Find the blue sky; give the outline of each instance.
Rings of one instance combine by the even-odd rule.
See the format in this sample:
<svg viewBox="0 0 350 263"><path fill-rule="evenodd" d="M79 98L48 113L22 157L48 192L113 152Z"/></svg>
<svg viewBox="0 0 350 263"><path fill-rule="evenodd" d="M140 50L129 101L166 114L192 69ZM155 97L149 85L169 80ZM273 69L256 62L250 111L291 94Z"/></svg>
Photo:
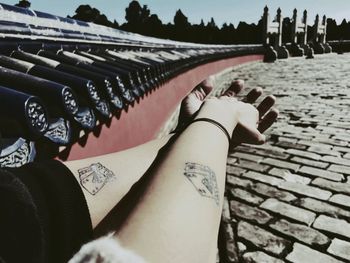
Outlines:
<svg viewBox="0 0 350 263"><path fill-rule="evenodd" d="M335 18L339 23L344 18L350 21L350 0L287 0L191 0L140 0L140 5L147 5L152 13L158 14L163 23L172 22L176 10L180 8L189 19L190 23L199 23L202 17L206 23L213 16L218 25L222 25L224 22L236 24L240 21L245 21L249 23L257 22L262 14L263 6L268 5L273 13L280 5L283 16L292 16L292 10L296 8L301 11L307 9L309 13L309 19L308 23L312 24L317 13L321 15L325 14L329 17ZM124 22L125 10L131 0L33 0L29 0L32 4L32 8L38 10L62 16L73 15L76 8L81 4L88 4L98 9L103 13L111 20L116 19L119 23ZM14 4L19 0L0 0L1 3Z"/></svg>

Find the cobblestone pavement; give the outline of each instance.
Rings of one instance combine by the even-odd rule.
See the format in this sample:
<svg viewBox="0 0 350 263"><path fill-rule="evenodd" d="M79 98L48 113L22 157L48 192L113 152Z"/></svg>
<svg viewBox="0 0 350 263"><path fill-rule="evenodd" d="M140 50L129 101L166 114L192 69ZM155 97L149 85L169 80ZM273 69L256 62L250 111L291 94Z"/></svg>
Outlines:
<svg viewBox="0 0 350 263"><path fill-rule="evenodd" d="M274 94L278 100L277 106L281 113L278 122L268 131L269 142L262 146L240 146L229 156L227 170L227 198L224 211L224 231L226 238L225 242L228 257L225 261L256 262L300 262L305 263L350 262L350 54L343 55L329 54L310 60L303 58L293 58L286 60L280 60L273 64L255 63L240 66L234 69L226 80L238 78L245 79L248 87L262 86L266 94ZM236 242L238 249L234 249Z"/></svg>

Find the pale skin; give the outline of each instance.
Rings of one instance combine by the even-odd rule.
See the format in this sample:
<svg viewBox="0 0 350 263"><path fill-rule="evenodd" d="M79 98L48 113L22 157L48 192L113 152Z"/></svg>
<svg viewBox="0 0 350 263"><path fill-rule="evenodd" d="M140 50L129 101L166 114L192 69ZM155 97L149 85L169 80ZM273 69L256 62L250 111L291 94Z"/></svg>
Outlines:
<svg viewBox="0 0 350 263"><path fill-rule="evenodd" d="M93 228L95 228L127 193L130 189L145 173L154 161L160 149L168 142L172 135L167 136L124 151L86 159L67 162L65 164L73 173L79 182L81 182L81 169L99 163L113 173L114 177L102 186L98 186L99 190L94 194L86 190L82 184L84 194L87 202L91 217ZM201 106L205 98L212 89L212 85L209 78L196 88L184 99L181 108L179 122L188 121ZM235 129L239 132L234 132L231 145L235 146L242 142L242 140L252 143L262 143L265 139L261 133L257 131L256 127L253 129L247 129L240 124ZM258 129L262 132L268 128L273 123L277 116L277 111L271 108L274 102L274 98L267 97L268 102L262 102L258 107L261 117L266 116L258 122ZM222 99L236 96L243 88L243 81L235 81L225 93ZM251 91L247 96L246 101L252 103L262 94L262 90L258 88Z"/></svg>

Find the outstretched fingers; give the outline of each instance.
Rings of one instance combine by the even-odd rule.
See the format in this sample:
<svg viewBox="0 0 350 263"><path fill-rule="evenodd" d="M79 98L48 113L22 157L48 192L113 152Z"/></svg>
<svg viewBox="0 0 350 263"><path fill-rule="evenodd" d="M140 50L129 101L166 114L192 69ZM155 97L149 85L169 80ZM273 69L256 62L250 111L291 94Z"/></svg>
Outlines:
<svg viewBox="0 0 350 263"><path fill-rule="evenodd" d="M237 79L239 80L233 80L230 86L221 96L234 97L236 97L244 88L244 80Z"/></svg>
<svg viewBox="0 0 350 263"><path fill-rule="evenodd" d="M257 109L259 113L259 117L260 119L272 108L276 101L276 98L272 95L268 95L270 96L265 97L261 103L257 106Z"/></svg>
<svg viewBox="0 0 350 263"><path fill-rule="evenodd" d="M277 120L279 113L278 109L272 108L260 121L258 125L258 131L261 133L265 132L267 129L271 127L273 123Z"/></svg>
<svg viewBox="0 0 350 263"><path fill-rule="evenodd" d="M261 87L255 87L257 88L252 89L243 100L243 102L249 103L252 104L263 94L263 91Z"/></svg>
<svg viewBox="0 0 350 263"><path fill-rule="evenodd" d="M207 95L213 90L214 82L214 78L215 77L211 76L209 77L200 83L198 86L200 86L203 92L203 94Z"/></svg>

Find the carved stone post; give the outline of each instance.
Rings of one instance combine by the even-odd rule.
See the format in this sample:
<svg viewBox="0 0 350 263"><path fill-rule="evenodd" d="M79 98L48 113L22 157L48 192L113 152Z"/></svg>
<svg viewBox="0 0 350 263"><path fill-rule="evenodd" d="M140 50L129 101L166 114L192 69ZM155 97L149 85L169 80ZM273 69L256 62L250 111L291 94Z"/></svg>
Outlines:
<svg viewBox="0 0 350 263"><path fill-rule="evenodd" d="M314 28L314 33L313 31L314 35L314 41L317 42L318 42L319 38L318 40L319 25L319 15L317 14L315 19Z"/></svg>
<svg viewBox="0 0 350 263"><path fill-rule="evenodd" d="M332 51L331 47L327 44L326 43L326 37L327 29L326 31L327 23L326 16L324 15L321 23L320 24L319 15L317 15L315 20L314 31L314 45L315 53L318 54L328 53L332 52Z"/></svg>
<svg viewBox="0 0 350 263"><path fill-rule="evenodd" d="M304 32L302 42L303 45L306 45L307 43L308 28L307 21L307 10L304 10L302 22L304 25Z"/></svg>
<svg viewBox="0 0 350 263"><path fill-rule="evenodd" d="M325 51L325 53L331 53L332 51L332 47L326 42L327 34L327 19L325 15L323 17L323 22L322 22L324 29L321 41L322 41L321 43L323 44Z"/></svg>
<svg viewBox="0 0 350 263"><path fill-rule="evenodd" d="M293 11L292 26L292 30L291 34L292 40L292 44L290 48L290 52L291 52L293 56L303 56L304 54L304 50L300 48L298 37L300 34L304 35L303 28L301 33L300 31L300 25L298 21L297 11L295 8Z"/></svg>
<svg viewBox="0 0 350 263"><path fill-rule="evenodd" d="M326 17L324 14L322 21L322 26L324 27L323 31L320 36L319 42L323 44L327 43L326 42L326 28L327 24Z"/></svg>
<svg viewBox="0 0 350 263"><path fill-rule="evenodd" d="M268 34L269 29L269 25L270 19L269 14L269 10L267 6L265 6L263 15L262 20L263 18L263 40L265 45L268 45L270 43L269 38L269 32Z"/></svg>
<svg viewBox="0 0 350 263"><path fill-rule="evenodd" d="M307 10L304 10L303 15L302 23L304 27L304 34L303 34L301 43L301 47L304 51L304 53L308 59L310 59L314 58L314 52L313 48L308 45L307 40L308 35L307 14Z"/></svg>
<svg viewBox="0 0 350 263"><path fill-rule="evenodd" d="M281 10L279 7L277 10L276 22L278 23L278 24L277 43L276 41L275 46L276 47L281 47L282 45L282 27L283 23L282 23L283 18L281 14Z"/></svg>
<svg viewBox="0 0 350 263"><path fill-rule="evenodd" d="M293 11L293 15L292 30L292 41L293 43L297 43L298 42L297 33L297 29L298 25L297 20L297 9L294 9Z"/></svg>
<svg viewBox="0 0 350 263"><path fill-rule="evenodd" d="M285 46L282 45L282 33L283 21L283 17L281 13L281 9L279 8L278 7L277 12L276 21L278 25L276 47L275 45L277 52L279 60L280 59L285 59L289 57L289 53Z"/></svg>

